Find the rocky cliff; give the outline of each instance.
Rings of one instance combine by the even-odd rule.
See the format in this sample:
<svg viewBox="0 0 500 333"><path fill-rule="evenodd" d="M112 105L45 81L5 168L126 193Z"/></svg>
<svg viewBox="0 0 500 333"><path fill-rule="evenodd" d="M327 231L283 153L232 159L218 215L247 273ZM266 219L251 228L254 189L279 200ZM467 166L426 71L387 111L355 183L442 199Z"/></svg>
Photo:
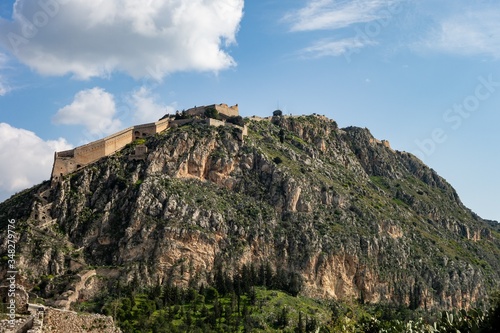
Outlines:
<svg viewBox="0 0 500 333"><path fill-rule="evenodd" d="M322 298L358 298L365 302L383 302L418 308L457 308L480 304L491 289L497 288L500 280L500 230L497 223L483 220L464 206L453 188L432 170L411 154L392 150L387 143L376 140L367 129L349 127L341 130L333 120L313 115L248 121L249 135L240 141L235 129L194 124L171 129L146 140L148 155L143 159L132 159L134 144L53 184L47 182L14 196L0 205L1 231L5 234L7 219L16 219L18 232L17 249L20 283L33 293L56 304L67 291L79 287L79 299L89 300L118 284L156 285L171 282L182 285L212 282L216 266L232 276L245 264L269 264L273 269L296 273L301 279L301 295ZM96 274L81 284L81 272L96 269ZM6 237L2 237L1 253L7 253ZM0 279L6 274L6 264L1 264Z"/></svg>

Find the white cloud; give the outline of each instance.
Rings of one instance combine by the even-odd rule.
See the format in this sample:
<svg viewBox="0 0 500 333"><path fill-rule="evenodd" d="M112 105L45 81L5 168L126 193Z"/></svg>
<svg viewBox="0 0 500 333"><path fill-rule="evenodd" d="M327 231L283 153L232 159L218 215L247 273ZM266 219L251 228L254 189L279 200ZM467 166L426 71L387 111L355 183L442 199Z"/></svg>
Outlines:
<svg viewBox="0 0 500 333"><path fill-rule="evenodd" d="M0 96L3 96L8 93L11 89L9 85L6 80L2 74L0 74ZM7 57L5 54L1 53L0 54L0 70L3 70L5 67L7 63Z"/></svg>
<svg viewBox="0 0 500 333"><path fill-rule="evenodd" d="M7 56L3 53L0 53L0 68L4 68L6 65L8 60Z"/></svg>
<svg viewBox="0 0 500 333"><path fill-rule="evenodd" d="M308 58L319 58L329 56L339 56L344 55L349 62L352 54L367 46L379 44L375 39L384 28L388 26L393 18L403 10L403 0L308 0L305 6L284 16L284 20L290 23L292 32L300 32L324 30L337 30L353 26L350 36L348 31L342 32L344 38L325 38L314 41L311 45L300 50L299 55Z"/></svg>
<svg viewBox="0 0 500 333"><path fill-rule="evenodd" d="M96 137L110 134L119 130L122 125L120 120L116 118L116 107L113 95L98 87L81 91L76 94L72 103L58 110L53 118L53 122L57 124L72 125L83 125L91 136Z"/></svg>
<svg viewBox="0 0 500 333"><path fill-rule="evenodd" d="M10 87L5 83L3 78L4 77L0 76L0 96L4 96L6 94L10 91Z"/></svg>
<svg viewBox="0 0 500 333"><path fill-rule="evenodd" d="M437 27L433 29L421 40L413 44L414 48L420 51L429 52L439 52L469 56L480 55L490 56L497 59L500 58L500 22L497 14L500 9L498 5L497 6L473 10L465 10L458 14L451 15L439 21Z"/></svg>
<svg viewBox="0 0 500 333"><path fill-rule="evenodd" d="M330 40L328 39L317 41L310 46L303 49L299 52L305 57L312 58L318 58L328 56L339 56L344 55L349 61L351 53L358 53L360 49L366 46L378 44L375 41L365 40L359 38L353 37L355 38L348 38L337 40Z"/></svg>
<svg viewBox="0 0 500 333"><path fill-rule="evenodd" d="M115 71L122 71L136 78L150 76L159 79L172 72L185 70L216 71L233 66L235 62L223 47L235 42L235 38L243 13L243 0L179 0L175 1L155 0L42 0L38 1L24 0L16 0L12 20L0 19L0 44L9 49L20 61L42 74L53 75L73 74L77 78L85 79L98 76L103 77Z"/></svg>
<svg viewBox="0 0 500 333"><path fill-rule="evenodd" d="M131 93L127 100L131 107L134 111L133 119L135 124L146 123L156 121L168 113L173 114L175 110L173 106L169 105L165 105L158 102L158 97L151 92L148 88L143 86Z"/></svg>
<svg viewBox="0 0 500 333"><path fill-rule="evenodd" d="M306 6L298 10L289 13L284 17L285 21L291 22L291 31L298 31L329 30L344 28L357 23L364 23L384 18L392 15L400 9L396 6L400 4L400 0L344 0L340 1L330 0L309 0Z"/></svg>
<svg viewBox="0 0 500 333"><path fill-rule="evenodd" d="M44 180L49 179L53 162L54 152L73 148L62 138L55 140L44 141L34 133L30 131L13 127L6 123L0 123L0 151L0 160L4 162L0 164L0 201L5 199L10 195L31 186Z"/></svg>

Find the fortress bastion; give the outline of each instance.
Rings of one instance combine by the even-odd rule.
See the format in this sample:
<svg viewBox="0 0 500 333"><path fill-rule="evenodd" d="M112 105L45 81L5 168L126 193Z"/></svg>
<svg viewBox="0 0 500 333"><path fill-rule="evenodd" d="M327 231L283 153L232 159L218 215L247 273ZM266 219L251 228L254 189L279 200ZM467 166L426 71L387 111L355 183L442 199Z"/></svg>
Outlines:
<svg viewBox="0 0 500 333"><path fill-rule="evenodd" d="M215 104L211 105L195 107L184 111L192 119L184 119L176 120L169 116L164 117L156 122L133 126L99 140L66 151L56 152L54 156L54 161L51 176L52 182L58 182L64 176L97 161L102 158L113 154L139 138L145 138L155 134L166 130L171 127L194 122L204 122L211 126L222 126L229 125L237 127L241 129L241 133L240 140L247 134L247 128L228 123L225 120L239 115L238 105L230 106L226 104ZM212 108L216 109L220 116L221 120L206 118L204 120L205 111Z"/></svg>

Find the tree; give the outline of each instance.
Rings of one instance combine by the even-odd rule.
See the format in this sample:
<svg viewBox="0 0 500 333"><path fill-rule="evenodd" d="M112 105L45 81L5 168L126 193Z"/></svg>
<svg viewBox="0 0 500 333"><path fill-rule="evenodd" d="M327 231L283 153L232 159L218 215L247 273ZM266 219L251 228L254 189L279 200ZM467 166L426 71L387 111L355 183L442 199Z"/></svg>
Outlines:
<svg viewBox="0 0 500 333"><path fill-rule="evenodd" d="M303 283L302 278L299 274L295 272L291 272L290 274L288 290L287 291L293 296L297 296L302 289Z"/></svg>
<svg viewBox="0 0 500 333"><path fill-rule="evenodd" d="M286 286L288 285L288 277L286 272L284 268L282 267L278 267L275 276L274 274L273 284L273 288L275 289L282 290L286 290Z"/></svg>
<svg viewBox="0 0 500 333"><path fill-rule="evenodd" d="M299 316L297 326L295 330L296 333L304 333L304 325L302 316L302 312L299 312Z"/></svg>
<svg viewBox="0 0 500 333"><path fill-rule="evenodd" d="M216 108L212 107L208 108L206 108L204 114L207 118L218 119L220 119L219 113Z"/></svg>
<svg viewBox="0 0 500 333"><path fill-rule="evenodd" d="M273 158L273 162L277 164L279 164L283 162L282 159L278 156L277 156Z"/></svg>
<svg viewBox="0 0 500 333"><path fill-rule="evenodd" d="M249 297L249 301L251 305L255 305L256 304L257 296L256 292L254 287L250 287L252 288L250 289L248 297Z"/></svg>
<svg viewBox="0 0 500 333"><path fill-rule="evenodd" d="M283 129L280 129L279 134L279 138L281 143L284 143L285 137L285 133Z"/></svg>
<svg viewBox="0 0 500 333"><path fill-rule="evenodd" d="M109 303L104 307L103 308L103 313L106 315L111 315L115 321L116 320L118 319L117 314L122 307L122 302L120 299L116 299ZM127 300L128 302L128 299L124 299Z"/></svg>
<svg viewBox="0 0 500 333"><path fill-rule="evenodd" d="M272 284L274 277L274 273L270 263L268 262L267 261L265 267L266 275L265 286L269 288Z"/></svg>
<svg viewBox="0 0 500 333"><path fill-rule="evenodd" d="M266 278L266 272L264 264L261 263L259 267L259 273L257 283L258 285L265 286Z"/></svg>
<svg viewBox="0 0 500 333"><path fill-rule="evenodd" d="M218 265L216 269L215 275L214 278L215 282L215 286L218 292L222 295L224 295L229 291L228 288L227 282L231 280L228 278L226 273L222 270L222 266Z"/></svg>
<svg viewBox="0 0 500 333"><path fill-rule="evenodd" d="M306 319L306 327L305 331L309 333L309 332L313 332L317 329L318 325L316 318L307 316Z"/></svg>
<svg viewBox="0 0 500 333"><path fill-rule="evenodd" d="M284 328L288 326L288 318L289 312L286 306L284 307L283 307L281 311L278 315L276 322L276 326L279 328Z"/></svg>
<svg viewBox="0 0 500 333"><path fill-rule="evenodd" d="M207 287L209 288L205 288L205 303L207 304L212 302L219 297L219 293L218 292L215 288L211 287Z"/></svg>
<svg viewBox="0 0 500 333"><path fill-rule="evenodd" d="M481 326L484 326L482 332L490 333L496 332L500 326L500 292L498 291L491 296L490 300L491 306L487 313L485 323Z"/></svg>
<svg viewBox="0 0 500 333"><path fill-rule="evenodd" d="M230 123L243 127L245 124L244 119L240 116L234 116L236 117L231 117L226 120L229 124Z"/></svg>
<svg viewBox="0 0 500 333"><path fill-rule="evenodd" d="M184 322L189 328L193 323L191 311L188 311L186 314Z"/></svg>
<svg viewBox="0 0 500 333"><path fill-rule="evenodd" d="M187 119L191 118L191 115L190 117L184 109L181 113L177 112L176 113L175 118L173 119L178 120L183 119Z"/></svg>
<svg viewBox="0 0 500 333"><path fill-rule="evenodd" d="M213 304L213 310L212 308L213 314L213 318L214 316L215 320L219 319L219 325L221 322L221 320L223 312L222 306L218 299L216 299Z"/></svg>
<svg viewBox="0 0 500 333"><path fill-rule="evenodd" d="M209 313L208 309L204 304L202 308L201 307L200 316L202 317L206 317L210 314Z"/></svg>

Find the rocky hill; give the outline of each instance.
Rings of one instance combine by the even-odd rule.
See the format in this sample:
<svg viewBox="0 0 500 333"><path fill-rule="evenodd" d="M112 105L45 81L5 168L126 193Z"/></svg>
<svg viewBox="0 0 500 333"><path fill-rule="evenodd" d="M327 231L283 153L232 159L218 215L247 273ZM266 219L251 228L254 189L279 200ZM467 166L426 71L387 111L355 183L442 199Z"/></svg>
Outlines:
<svg viewBox="0 0 500 333"><path fill-rule="evenodd" d="M114 155L104 158L56 183L46 182L16 195L0 205L0 224L2 232L0 279L5 278L7 254L6 232L8 218L17 220L17 246L18 282L49 304L69 306L72 300L91 300L119 285L153 286L170 282L182 286L212 283L217 270L230 276L239 273L244 265L266 265L297 278L297 293L314 298L359 299L364 302L397 304L412 308L447 309L480 305L492 289L500 287L500 228L496 222L483 220L463 205L454 189L442 178L411 154L392 150L388 143L376 140L367 129L351 127L340 129L334 121L319 115L247 120L249 133L242 142L233 128L193 124L170 129L147 139L148 155L143 159L131 158L136 142ZM94 269L97 273L82 282L82 273Z"/></svg>

